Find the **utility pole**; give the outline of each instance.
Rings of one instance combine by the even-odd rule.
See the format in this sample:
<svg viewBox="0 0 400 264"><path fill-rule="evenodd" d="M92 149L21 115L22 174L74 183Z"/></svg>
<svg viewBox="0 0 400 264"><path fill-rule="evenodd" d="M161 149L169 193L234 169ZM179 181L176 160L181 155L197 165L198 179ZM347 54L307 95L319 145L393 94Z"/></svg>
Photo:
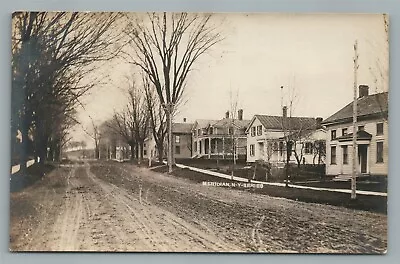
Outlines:
<svg viewBox="0 0 400 264"><path fill-rule="evenodd" d="M289 166L290 154L291 149L289 149L290 142L288 132L287 134L286 126L288 123L287 112L287 108L285 105L285 109L284 111L283 100L283 91L284 87L282 86L280 87L281 93L281 101L282 121L282 125L284 136L284 140L286 143L286 151L285 178L285 187L289 187Z"/></svg>
<svg viewBox="0 0 400 264"><path fill-rule="evenodd" d="M358 162L357 161L357 111L357 71L359 66L358 63L358 43L356 39L354 46L354 54L355 52L354 61L354 85L353 90L354 88L353 109L353 136L352 141L353 139L352 166L351 191L351 199L356 199L356 184L357 166Z"/></svg>
<svg viewBox="0 0 400 264"><path fill-rule="evenodd" d="M234 129L234 115L233 110L231 114L232 116L232 120L231 124L232 130L231 138L232 142L232 156L233 160L232 167L231 176L231 180L233 180L234 176L235 162L236 164L235 155L235 146ZM228 131L229 133L229 128Z"/></svg>

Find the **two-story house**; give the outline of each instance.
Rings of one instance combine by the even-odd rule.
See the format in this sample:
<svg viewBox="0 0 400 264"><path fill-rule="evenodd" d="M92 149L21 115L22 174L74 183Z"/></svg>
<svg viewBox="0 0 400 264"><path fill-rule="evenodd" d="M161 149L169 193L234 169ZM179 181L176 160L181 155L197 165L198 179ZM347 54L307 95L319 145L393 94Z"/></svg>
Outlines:
<svg viewBox="0 0 400 264"><path fill-rule="evenodd" d="M388 170L388 92L378 93L369 95L369 87L366 85L359 85L359 95L357 101L357 127L356 135L357 153L356 157L358 175L382 175L387 176ZM327 156L326 175L352 175L353 129L353 102L351 102L321 123L327 127Z"/></svg>
<svg viewBox="0 0 400 264"><path fill-rule="evenodd" d="M220 120L196 120L192 129L193 145L193 153L195 157L213 158L228 159L232 159L234 154L237 159L243 158L244 159L246 155L246 137L245 132L250 120L243 120L243 111L241 108L238 112L238 118L231 118L228 111L227 111L224 118Z"/></svg>
<svg viewBox="0 0 400 264"><path fill-rule="evenodd" d="M183 122L185 123L173 123L172 129L173 135L173 154L174 158L191 158L193 154L192 147L192 135L191 131L193 124L194 123L189 123ZM186 119L183 120L186 121Z"/></svg>
<svg viewBox="0 0 400 264"><path fill-rule="evenodd" d="M273 163L282 163L286 162L287 156L287 142L293 142L293 145L289 162L294 163L298 162L295 155L302 164L310 164L323 163L325 154L325 130L321 125L322 118L302 117L287 117L287 107L284 105L282 116L260 115L255 115L252 119L246 131L247 137L247 162L254 162L258 160L262 160Z"/></svg>
<svg viewBox="0 0 400 264"><path fill-rule="evenodd" d="M193 126L193 123L187 123L185 117L182 123L173 123L172 128L173 158L192 158L192 135L191 130ZM156 159L159 155L153 135L152 136L151 132L145 140L144 144L143 157L147 159L151 157L152 159ZM167 153L167 149L168 137L166 133L166 137L164 141L164 153L162 153L162 157L166 157Z"/></svg>

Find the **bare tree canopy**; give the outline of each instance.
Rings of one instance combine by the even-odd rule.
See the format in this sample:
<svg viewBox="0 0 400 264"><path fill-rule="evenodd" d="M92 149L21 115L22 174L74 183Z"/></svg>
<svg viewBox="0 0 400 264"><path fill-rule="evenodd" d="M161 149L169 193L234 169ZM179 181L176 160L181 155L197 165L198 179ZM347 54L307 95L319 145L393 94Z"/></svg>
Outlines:
<svg viewBox="0 0 400 264"><path fill-rule="evenodd" d="M166 125L166 114L160 102L160 100L151 87L151 85L146 76L142 75L142 79L144 88L145 88L146 100L149 118L149 136L150 132L155 142L157 148L159 161L161 162L163 158L164 148L164 143L167 132Z"/></svg>
<svg viewBox="0 0 400 264"><path fill-rule="evenodd" d="M177 105L180 101L187 83L187 78L189 73L192 69L195 62L212 47L223 39L217 27L211 20L212 14L172 13L165 13L149 13L140 17L136 16L128 17L128 24L125 31L130 43L129 47L133 48L133 54L130 52L125 52L129 61L140 68L147 76L150 81L154 86L159 98L161 105L164 107L167 114L168 134L168 157L169 171L172 172L172 117Z"/></svg>
<svg viewBox="0 0 400 264"><path fill-rule="evenodd" d="M122 46L116 46L112 43L122 38L113 27L120 16L120 13L35 12L17 12L13 14L12 27L12 127L13 136L18 130L22 133L21 151L21 164L25 164L26 153L31 152L43 162L49 156L47 152L48 145L52 149L54 144L57 151L66 144L68 130L77 122L75 118L76 112L75 108L80 103L79 99L97 84L98 80L87 80L90 73L97 69L102 61L108 61L117 55ZM29 139L29 133L35 142L33 150L29 150L26 144Z"/></svg>
<svg viewBox="0 0 400 264"><path fill-rule="evenodd" d="M125 31L134 50L134 54L129 56L131 63L138 66L148 75L149 79L154 85L160 98L162 104L169 103L177 104L181 97L186 83L188 74L192 68L195 61L212 47L223 39L221 35L211 21L211 14L167 13L148 13L146 17L142 18L136 17L131 18Z"/></svg>
<svg viewBox="0 0 400 264"><path fill-rule="evenodd" d="M114 113L112 120L108 122L108 126L116 133L119 134L123 141L131 147L131 160L135 157L139 159L139 160L143 158L144 141L148 134L149 118L148 103L145 90L140 88L136 83L133 75L128 78L129 83L129 87L126 93L129 100L124 110Z"/></svg>

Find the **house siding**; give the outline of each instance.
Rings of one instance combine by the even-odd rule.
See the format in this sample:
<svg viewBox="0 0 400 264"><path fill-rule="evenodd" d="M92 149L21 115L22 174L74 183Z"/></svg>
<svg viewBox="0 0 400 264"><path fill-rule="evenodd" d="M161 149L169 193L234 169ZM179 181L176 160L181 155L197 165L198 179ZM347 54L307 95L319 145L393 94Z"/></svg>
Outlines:
<svg viewBox="0 0 400 264"><path fill-rule="evenodd" d="M200 125L196 122L192 129L192 156L195 156L207 158L222 158L231 159L233 150L232 140L232 136L229 132L230 125L218 125L216 126L209 123L204 127L200 127ZM236 150L236 158L241 158L246 156L247 140L245 133L245 128L237 127L233 128ZM219 122L215 120L211 122Z"/></svg>
<svg viewBox="0 0 400 264"><path fill-rule="evenodd" d="M173 142L174 148L173 146L174 156L176 158L191 158L192 154L192 138L191 134L173 134ZM176 150L176 146L179 146L180 150L180 153L177 153ZM176 137L179 136L179 143L176 142Z"/></svg>
<svg viewBox="0 0 400 264"><path fill-rule="evenodd" d="M357 126L364 126L365 131L372 135L371 141L362 142L368 144L367 155L367 174L376 175L387 175L388 171L388 124L387 120L381 119L370 120L357 122ZM337 130L337 137L341 136L342 128L347 128L348 133L353 133L352 123L347 123L343 124L337 124L328 126L327 139L327 158L326 175L352 175L352 141L343 142L339 142L336 140L331 140L331 130ZM383 142L383 163L377 163L377 142ZM336 164L331 164L331 146L337 146L336 154L337 160ZM343 164L343 145L348 145L348 164ZM383 123L383 135L377 135L377 123Z"/></svg>
<svg viewBox="0 0 400 264"><path fill-rule="evenodd" d="M268 142L279 142L279 138L281 138L284 136L284 132L282 130L270 129L266 129L262 124L258 118L255 118L251 126L247 131L247 162L254 162L258 160L263 160L273 162L284 162L286 159L286 154L285 147L283 151L279 151L279 148L272 151L268 149ZM326 132L321 130L315 130L310 136L303 140L303 142L310 142L314 143L316 139L317 140L325 140L326 136ZM314 155L312 153L308 154L304 154L303 156L306 164L313 164ZM296 143L296 149L299 153L303 143ZM262 131L261 135L257 135L257 127L261 125L262 127ZM297 162L295 157L293 153L290 159L291 164ZM251 155L251 145L254 145L254 155ZM253 137L252 132L251 132L254 127L255 131L255 135Z"/></svg>

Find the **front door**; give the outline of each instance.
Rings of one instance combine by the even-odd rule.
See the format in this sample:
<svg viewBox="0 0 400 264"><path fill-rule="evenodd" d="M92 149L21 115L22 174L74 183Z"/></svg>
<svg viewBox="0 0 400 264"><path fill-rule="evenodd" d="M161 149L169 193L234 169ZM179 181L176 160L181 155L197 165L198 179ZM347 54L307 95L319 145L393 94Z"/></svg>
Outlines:
<svg viewBox="0 0 400 264"><path fill-rule="evenodd" d="M368 145L359 145L358 148L358 155L360 168L360 172L363 173L367 173L367 155Z"/></svg>

